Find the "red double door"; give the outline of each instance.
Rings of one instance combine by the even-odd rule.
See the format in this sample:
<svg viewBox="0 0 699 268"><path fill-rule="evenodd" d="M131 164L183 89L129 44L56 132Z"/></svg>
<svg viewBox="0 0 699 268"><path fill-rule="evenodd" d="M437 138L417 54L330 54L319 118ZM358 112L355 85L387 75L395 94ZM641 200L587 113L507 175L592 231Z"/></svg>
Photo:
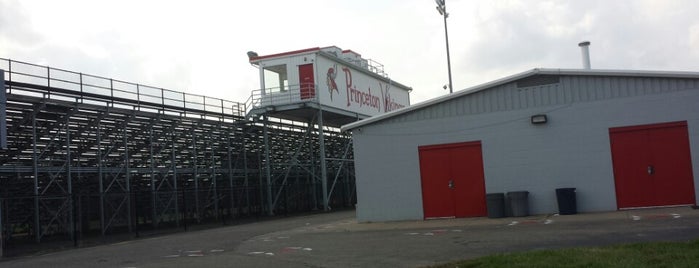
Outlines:
<svg viewBox="0 0 699 268"><path fill-rule="evenodd" d="M687 122L673 122L669 123L615 128L610 129L610 138L618 208L630 208L695 204L695 197L694 184L687 126Z"/></svg>
<svg viewBox="0 0 699 268"><path fill-rule="evenodd" d="M487 215L483 166L483 162L480 142L469 142L465 143L450 144L419 147L420 172L421 176L424 217L429 218L458 217L474 217Z"/></svg>

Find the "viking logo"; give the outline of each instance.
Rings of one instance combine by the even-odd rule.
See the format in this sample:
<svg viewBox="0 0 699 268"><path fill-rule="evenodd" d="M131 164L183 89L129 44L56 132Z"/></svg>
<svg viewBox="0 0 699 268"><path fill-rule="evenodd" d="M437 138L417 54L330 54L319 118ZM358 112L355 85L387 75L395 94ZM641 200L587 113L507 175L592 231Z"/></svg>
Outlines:
<svg viewBox="0 0 699 268"><path fill-rule="evenodd" d="M330 95L331 101L333 100L333 91L337 92L339 95L339 91L337 85L335 81L337 74L337 65L336 63L333 67L329 68L327 72L326 83L327 84Z"/></svg>

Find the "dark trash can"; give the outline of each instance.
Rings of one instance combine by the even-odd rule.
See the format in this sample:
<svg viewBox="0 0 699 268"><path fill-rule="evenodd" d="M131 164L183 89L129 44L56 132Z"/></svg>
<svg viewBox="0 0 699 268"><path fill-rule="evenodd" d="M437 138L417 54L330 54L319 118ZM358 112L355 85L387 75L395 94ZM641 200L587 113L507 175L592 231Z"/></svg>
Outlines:
<svg viewBox="0 0 699 268"><path fill-rule="evenodd" d="M557 188L556 193L557 201L560 215L568 215L577 214L576 190L576 188Z"/></svg>
<svg viewBox="0 0 699 268"><path fill-rule="evenodd" d="M501 218L505 217L505 193L490 193L486 194L487 206L487 212L489 218Z"/></svg>
<svg viewBox="0 0 699 268"><path fill-rule="evenodd" d="M528 197L529 191L516 191L514 192L507 192L507 196L509 203L511 212L513 217L522 217L530 215L529 214L528 201Z"/></svg>

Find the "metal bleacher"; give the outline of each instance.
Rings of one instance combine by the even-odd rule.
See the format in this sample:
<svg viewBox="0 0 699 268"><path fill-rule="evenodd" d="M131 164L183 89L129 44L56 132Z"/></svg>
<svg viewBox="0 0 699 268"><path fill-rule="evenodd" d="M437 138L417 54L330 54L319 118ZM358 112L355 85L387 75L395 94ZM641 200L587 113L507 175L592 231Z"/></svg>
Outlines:
<svg viewBox="0 0 699 268"><path fill-rule="evenodd" d="M319 129L311 122L300 122L271 118L246 118L249 107L241 103L132 83L1 58L0 67L5 73L7 149L0 149L0 227L5 253L12 254L13 247L26 244L36 245L53 241L77 241L85 238L163 230L178 230L192 225L221 222L226 223L267 215L312 211L322 207L319 177ZM330 202L335 207L351 206L355 201L353 164L329 162L327 169L334 179ZM323 129L326 158L331 159L345 159L352 156L349 136L335 128L327 127Z"/></svg>

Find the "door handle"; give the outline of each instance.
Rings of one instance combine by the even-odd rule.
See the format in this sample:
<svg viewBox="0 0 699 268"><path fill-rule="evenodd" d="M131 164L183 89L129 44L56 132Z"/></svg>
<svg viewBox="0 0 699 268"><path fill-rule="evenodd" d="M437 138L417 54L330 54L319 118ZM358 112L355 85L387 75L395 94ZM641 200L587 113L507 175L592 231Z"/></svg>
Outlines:
<svg viewBox="0 0 699 268"><path fill-rule="evenodd" d="M653 175L655 172L654 167L651 165L650 164L647 168L647 171L648 175Z"/></svg>
<svg viewBox="0 0 699 268"><path fill-rule="evenodd" d="M454 187L454 182L453 180L449 180L448 188L449 187L451 189L455 188Z"/></svg>

